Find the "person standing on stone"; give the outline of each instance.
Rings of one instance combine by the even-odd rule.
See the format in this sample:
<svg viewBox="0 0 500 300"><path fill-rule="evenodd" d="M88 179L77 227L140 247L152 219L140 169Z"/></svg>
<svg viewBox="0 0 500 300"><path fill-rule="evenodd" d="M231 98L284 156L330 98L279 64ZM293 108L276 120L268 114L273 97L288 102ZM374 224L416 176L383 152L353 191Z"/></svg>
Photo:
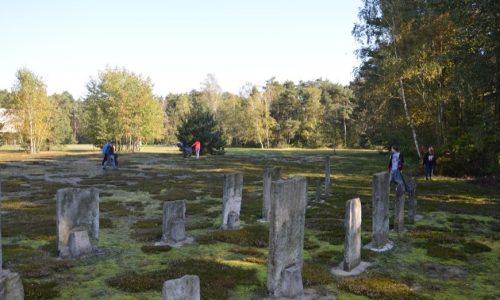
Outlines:
<svg viewBox="0 0 500 300"><path fill-rule="evenodd" d="M432 180L433 171L435 166L436 166L436 155L435 155L433 147L429 147L427 152L424 155L423 161L423 165L425 169L425 172L426 180Z"/></svg>
<svg viewBox="0 0 500 300"><path fill-rule="evenodd" d="M404 165L404 158L398 147L393 145L392 147L391 145L391 153L388 167L390 174L390 183L393 183L397 185L402 183L405 187L406 192L410 192L410 188L405 182L402 172Z"/></svg>
<svg viewBox="0 0 500 300"><path fill-rule="evenodd" d="M192 145L191 147L195 149L196 157L196 159L199 159L199 156L201 148L201 142L199 140L195 140L195 141Z"/></svg>

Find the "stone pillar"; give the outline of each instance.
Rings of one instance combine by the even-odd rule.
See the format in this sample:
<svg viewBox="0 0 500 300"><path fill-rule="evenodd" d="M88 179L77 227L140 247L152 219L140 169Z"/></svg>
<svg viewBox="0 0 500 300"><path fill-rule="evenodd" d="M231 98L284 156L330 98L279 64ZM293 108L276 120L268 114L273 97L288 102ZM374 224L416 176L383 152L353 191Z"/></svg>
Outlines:
<svg viewBox="0 0 500 300"><path fill-rule="evenodd" d="M242 196L243 180L243 176L241 173L225 174L224 177L223 203L222 214L222 229L232 229L239 228L239 220L241 206ZM238 220L236 223L228 224L229 217L232 212L231 221ZM238 216L235 219L235 213Z"/></svg>
<svg viewBox="0 0 500 300"><path fill-rule="evenodd" d="M326 158L325 171L325 195L327 198L330 194L331 180L330 178L331 174L330 160L330 156L327 156Z"/></svg>
<svg viewBox="0 0 500 300"><path fill-rule="evenodd" d="M93 249L86 229L82 228L83 229L75 229L71 231L69 237L68 242L69 252L71 257L75 258L90 254L92 253Z"/></svg>
<svg viewBox="0 0 500 300"><path fill-rule="evenodd" d="M322 182L321 179L318 179L316 183L316 188L315 201L318 202L321 200L321 186Z"/></svg>
<svg viewBox="0 0 500 300"><path fill-rule="evenodd" d="M270 208L271 204L271 182L280 179L281 173L281 169L278 167L266 167L264 171L263 178L263 196L262 217L262 221L267 222L269 221Z"/></svg>
<svg viewBox="0 0 500 300"><path fill-rule="evenodd" d="M417 186L415 177L411 177L409 183L411 190L409 197L408 218L410 223L412 224L415 222L416 216L417 205L416 192Z"/></svg>
<svg viewBox="0 0 500 300"><path fill-rule="evenodd" d="M382 251L392 249L392 244L389 240L389 197L390 187L389 180L391 175L387 172L373 174L372 189L372 242L366 247L375 251Z"/></svg>
<svg viewBox="0 0 500 300"><path fill-rule="evenodd" d="M396 197L394 211L394 230L399 233L403 232L404 230L404 210L405 192L405 188L404 184L398 184L396 188Z"/></svg>
<svg viewBox="0 0 500 300"><path fill-rule="evenodd" d="M186 206L184 200L178 200L176 201L172 201L164 202L163 207L163 218L162 229L163 233L162 237L162 241L169 243L175 243L180 242L186 239L185 230L185 216Z"/></svg>
<svg viewBox="0 0 500 300"><path fill-rule="evenodd" d="M66 188L57 190L56 201L57 244L59 256L64 258L71 257L69 246L69 235L75 230L86 230L93 249L96 249L99 236L99 193L97 189L93 188L86 189L72 188Z"/></svg>
<svg viewBox="0 0 500 300"><path fill-rule="evenodd" d="M344 222L345 232L344 255L343 266L344 271L350 271L357 267L361 262L361 230L362 212L361 203L359 198L355 198L347 201L346 206L345 218Z"/></svg>
<svg viewBox="0 0 500 300"><path fill-rule="evenodd" d="M294 177L287 180L280 180L272 182L271 189L271 207L270 222L269 245L268 268L267 287L270 294L274 297L294 298L303 295L302 275L304 230L305 214L307 203L307 181L305 177Z"/></svg>
<svg viewBox="0 0 500 300"><path fill-rule="evenodd" d="M0 215L0 299L13 300L24 300L24 291L21 279L18 273L12 272L6 269L2 269L3 260L2 251L1 223L1 213ZM0 184L0 202L2 198L1 185L1 181Z"/></svg>
<svg viewBox="0 0 500 300"><path fill-rule="evenodd" d="M186 275L180 278L169 280L164 282L163 287L162 294L163 300L200 300L200 281L198 276L194 275ZM213 288L218 288L217 286Z"/></svg>

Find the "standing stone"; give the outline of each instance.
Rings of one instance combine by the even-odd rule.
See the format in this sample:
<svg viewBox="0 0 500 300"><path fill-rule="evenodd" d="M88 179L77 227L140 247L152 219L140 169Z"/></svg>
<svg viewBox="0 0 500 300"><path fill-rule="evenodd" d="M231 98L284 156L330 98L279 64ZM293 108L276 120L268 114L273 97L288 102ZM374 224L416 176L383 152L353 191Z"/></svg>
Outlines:
<svg viewBox="0 0 500 300"><path fill-rule="evenodd" d="M186 275L180 278L169 280L164 282L163 287L162 294L163 300L200 300L200 281L198 276L194 275Z"/></svg>
<svg viewBox="0 0 500 300"><path fill-rule="evenodd" d="M184 200L178 200L176 201L172 201L164 202L163 207L163 225L162 227L163 231L162 240L165 242L173 242L175 243L183 241L186 239L185 228L185 216L186 206Z"/></svg>
<svg viewBox="0 0 500 300"><path fill-rule="evenodd" d="M304 230L305 212L307 204L307 181L305 177L294 177L287 180L280 180L272 182L271 189L271 206L270 223L268 268L267 286L268 290L273 297L285 297L292 298L301 296L303 293L302 274Z"/></svg>
<svg viewBox="0 0 500 300"><path fill-rule="evenodd" d="M408 219L411 224L415 223L417 206L416 192L417 184L416 186L416 181L415 177L411 177L410 180L409 185L411 189L409 196Z"/></svg>
<svg viewBox="0 0 500 300"><path fill-rule="evenodd" d="M318 202L320 201L321 197L321 185L322 183L321 179L318 179L316 183L316 188L315 201Z"/></svg>
<svg viewBox="0 0 500 300"><path fill-rule="evenodd" d="M0 299L11 300L24 300L24 291L21 278L18 273L15 273L8 270L3 270L0 274Z"/></svg>
<svg viewBox="0 0 500 300"><path fill-rule="evenodd" d="M331 181L330 180L331 173L330 160L330 156L327 156L326 158L325 171L325 196L327 196L327 198L330 194Z"/></svg>
<svg viewBox="0 0 500 300"><path fill-rule="evenodd" d="M24 300L24 291L21 279L18 273L11 272L11 271L6 269L2 269L3 260L2 253L2 247L1 224L1 213L0 216L0 299L17 300ZM1 181L0 184L0 202L2 197L1 188Z"/></svg>
<svg viewBox="0 0 500 300"><path fill-rule="evenodd" d="M390 188L389 179L390 175L389 172L381 172L373 175L372 188L372 241L369 245L371 249L379 249L385 247L389 242L389 196Z"/></svg>
<svg viewBox="0 0 500 300"><path fill-rule="evenodd" d="M262 217L262 221L268 222L269 218L271 203L271 182L280 179L281 173L281 169L278 167L266 167L264 171L263 178L263 196Z"/></svg>
<svg viewBox="0 0 500 300"><path fill-rule="evenodd" d="M239 173L233 173L224 175L223 205L222 214L222 229L234 229L239 228L239 220L241 205L242 198L243 178L243 174ZM231 221L233 222L238 221L236 223L228 224L230 213L231 215ZM237 215L237 218L234 217Z"/></svg>
<svg viewBox="0 0 500 300"><path fill-rule="evenodd" d="M345 218L344 222L345 232L344 255L343 267L344 271L351 271L359 265L361 261L361 230L362 212L361 203L359 198L355 198L347 201L346 206Z"/></svg>
<svg viewBox="0 0 500 300"><path fill-rule="evenodd" d="M97 189L93 188L86 189L72 188L66 188L57 190L56 203L57 240L58 253L62 258L71 257L69 246L69 237L72 231L77 228L86 230L88 234L92 248L96 249L99 236L99 193Z"/></svg>
<svg viewBox="0 0 500 300"><path fill-rule="evenodd" d="M404 212L405 190L405 186L402 184L398 184L396 188L396 198L394 212L394 230L399 233L403 232L404 230Z"/></svg>

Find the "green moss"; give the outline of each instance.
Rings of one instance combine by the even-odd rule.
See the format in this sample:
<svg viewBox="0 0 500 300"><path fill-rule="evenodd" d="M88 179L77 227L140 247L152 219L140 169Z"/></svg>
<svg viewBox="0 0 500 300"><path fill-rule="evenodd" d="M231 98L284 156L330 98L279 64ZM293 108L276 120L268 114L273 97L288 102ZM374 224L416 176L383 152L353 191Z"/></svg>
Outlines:
<svg viewBox="0 0 500 300"><path fill-rule="evenodd" d="M344 278L339 281L339 288L357 295L366 296L370 298L383 299L424 299L422 296L416 293L409 287L405 284L401 283L389 278L378 276L373 277L351 278Z"/></svg>
<svg viewBox="0 0 500 300"><path fill-rule="evenodd" d="M148 219L144 220L139 220L134 223L132 227L131 237L138 241L143 242L151 242L160 240L162 236L162 220L156 219Z"/></svg>
<svg viewBox="0 0 500 300"><path fill-rule="evenodd" d="M335 250L325 250L327 251L322 251L315 254L311 255L312 262L320 264L325 264L340 263L343 257L343 252Z"/></svg>
<svg viewBox="0 0 500 300"><path fill-rule="evenodd" d="M198 220L198 221L193 223L189 223L186 225L186 229L188 230L205 229L211 228L213 227L213 223L212 219L207 219L209 220Z"/></svg>
<svg viewBox="0 0 500 300"><path fill-rule="evenodd" d="M162 253L170 251L173 248L167 245L156 246L150 245L145 245L141 247L141 251L148 254Z"/></svg>
<svg viewBox="0 0 500 300"><path fill-rule="evenodd" d="M436 244L432 242L428 242L427 245L427 255L438 258L444 259L446 260L451 259L455 259L464 261L467 260L467 256L461 251L454 248L449 247L440 245L441 244Z"/></svg>
<svg viewBox="0 0 500 300"><path fill-rule="evenodd" d="M109 218L100 218L99 223L99 227L102 229L113 228L114 226L112 225L114 225L111 219Z"/></svg>
<svg viewBox="0 0 500 300"><path fill-rule="evenodd" d="M485 252L490 252L492 249L488 246L479 242L475 241L471 241L464 244L464 251L469 254L475 254Z"/></svg>
<svg viewBox="0 0 500 300"><path fill-rule="evenodd" d="M344 232L343 223L343 221L338 219L332 219L332 217L328 217L330 218L314 218L306 219L306 228L315 230L326 231L340 231Z"/></svg>
<svg viewBox="0 0 500 300"><path fill-rule="evenodd" d="M60 295L58 289L58 284L54 281L49 281L27 280L23 280L23 286L26 300L39 300L52 299L56 298Z"/></svg>
<svg viewBox="0 0 500 300"><path fill-rule="evenodd" d="M304 287L310 287L320 285L327 285L335 282L333 275L329 272L328 265L322 264L309 263L305 262L303 266L302 275Z"/></svg>
<svg viewBox="0 0 500 300"><path fill-rule="evenodd" d="M218 242L222 242L236 244L241 246L256 247L268 247L269 234L268 227L263 225L252 225L240 229L234 230L221 230L208 233L198 238L198 242L202 244L212 244Z"/></svg>
<svg viewBox="0 0 500 300"><path fill-rule="evenodd" d="M127 216L132 214L132 207L126 207L128 206L124 203L120 201L112 200L114 201L108 201L102 202L99 204L99 208L101 212L106 213L112 216L118 217Z"/></svg>
<svg viewBox="0 0 500 300"><path fill-rule="evenodd" d="M161 291L163 282L170 279L179 278L187 274L195 274L200 277L201 295L202 299L229 299L231 290L241 285L255 285L258 281L256 275L256 271L227 265L216 261L203 259L187 259L189 260L173 261L168 264L167 268L162 270L144 273L128 272L120 273L105 281L108 285L119 290L132 293L142 292L150 290Z"/></svg>
<svg viewBox="0 0 500 300"><path fill-rule="evenodd" d="M344 231L333 231L329 232L321 232L317 234L316 235L317 239L323 241L327 242L333 245L342 245L344 242L345 236Z"/></svg>
<svg viewBox="0 0 500 300"><path fill-rule="evenodd" d="M266 257L266 255L256 248L251 247L249 248L232 248L228 250L231 252L237 254L245 255L262 258L265 257Z"/></svg>
<svg viewBox="0 0 500 300"><path fill-rule="evenodd" d="M265 265L267 264L267 260L266 259L250 256L248 257L244 257L242 260L242 261L252 263L261 265Z"/></svg>
<svg viewBox="0 0 500 300"><path fill-rule="evenodd" d="M306 250L311 250L316 249L320 247L320 245L316 242L307 237L305 238L304 239L304 244L303 248Z"/></svg>

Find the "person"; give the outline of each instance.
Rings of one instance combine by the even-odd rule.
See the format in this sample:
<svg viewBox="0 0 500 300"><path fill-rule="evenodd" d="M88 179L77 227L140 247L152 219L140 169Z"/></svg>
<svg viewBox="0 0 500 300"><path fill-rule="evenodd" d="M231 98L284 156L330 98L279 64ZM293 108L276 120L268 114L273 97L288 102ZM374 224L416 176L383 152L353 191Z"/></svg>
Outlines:
<svg viewBox="0 0 500 300"><path fill-rule="evenodd" d="M181 143L183 144L181 145L184 156L184 158L188 158L191 157L192 153L192 147L185 141Z"/></svg>
<svg viewBox="0 0 500 300"><path fill-rule="evenodd" d="M433 171L435 166L436 166L436 156L434 152L433 146L429 146L428 151L424 154L423 161L423 165L425 169L425 172L426 180L432 180Z"/></svg>
<svg viewBox="0 0 500 300"><path fill-rule="evenodd" d="M118 166L118 153L117 155L116 150L114 142L111 142L110 145L108 152L109 152L109 157L111 157L114 164L113 168L114 166L115 170Z"/></svg>
<svg viewBox="0 0 500 300"><path fill-rule="evenodd" d="M409 187L406 183L402 174L403 166L404 168L404 158L402 154L397 146L393 145L391 148L391 153L388 168L390 172L390 183L393 183L397 185L403 184L407 193L411 192Z"/></svg>
<svg viewBox="0 0 500 300"><path fill-rule="evenodd" d="M193 147L195 149L196 157L196 159L199 159L199 156L201 148L201 142L199 140L195 140L195 142L190 146Z"/></svg>
<svg viewBox="0 0 500 300"><path fill-rule="evenodd" d="M109 161L110 159L113 164L113 166L115 169L118 165L117 155L115 150L114 143L111 140L102 147L103 160L102 161L102 168L105 169L105 163Z"/></svg>
<svg viewBox="0 0 500 300"><path fill-rule="evenodd" d="M103 156L102 164L101 164L103 169L105 169L104 163L108 160L108 152L111 145L111 142L107 142L102 148L102 152Z"/></svg>

